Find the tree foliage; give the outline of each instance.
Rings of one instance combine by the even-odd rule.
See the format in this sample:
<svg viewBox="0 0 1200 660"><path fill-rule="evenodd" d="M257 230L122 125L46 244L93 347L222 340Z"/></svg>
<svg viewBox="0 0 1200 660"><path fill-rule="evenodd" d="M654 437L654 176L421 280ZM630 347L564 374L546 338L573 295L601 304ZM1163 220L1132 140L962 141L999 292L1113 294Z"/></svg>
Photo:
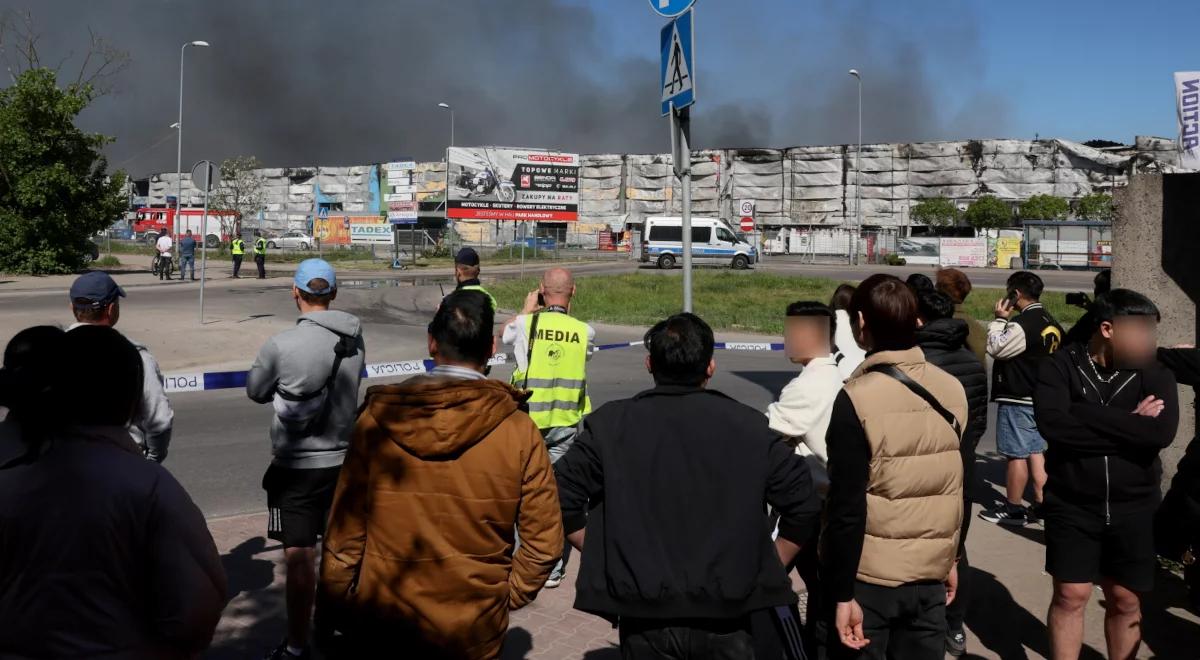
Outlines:
<svg viewBox="0 0 1200 660"><path fill-rule="evenodd" d="M213 191L214 208L221 210L237 211L240 221L253 216L263 209L265 198L264 186L265 182L261 172L262 164L254 156L239 156L224 160L220 165L220 182ZM236 231L233 221L226 219L222 216L222 234L233 235Z"/></svg>
<svg viewBox="0 0 1200 660"><path fill-rule="evenodd" d="M984 195L971 203L964 214L965 221L971 226L978 229L1000 228L1010 226L1012 219L1012 213L1010 205L991 195Z"/></svg>
<svg viewBox="0 0 1200 660"><path fill-rule="evenodd" d="M1021 203L1019 207L1019 215L1024 220L1066 220L1070 209L1068 202L1064 198L1044 194L1032 195Z"/></svg>
<svg viewBox="0 0 1200 660"><path fill-rule="evenodd" d="M1078 200L1076 215L1081 220L1101 221L1110 222L1113 218L1115 211L1112 196L1106 193L1092 193Z"/></svg>
<svg viewBox="0 0 1200 660"><path fill-rule="evenodd" d="M13 85L0 90L0 271L36 274L74 272L86 264L93 251L90 236L117 221L127 206L124 174L108 175L106 159L100 151L110 138L81 131L75 124L76 117L98 94L89 82L76 82L60 89L54 69L30 68L16 75Z"/></svg>
<svg viewBox="0 0 1200 660"><path fill-rule="evenodd" d="M911 208L910 217L913 222L924 224L928 226L954 226L961 215L956 205L948 198L939 196L923 199Z"/></svg>

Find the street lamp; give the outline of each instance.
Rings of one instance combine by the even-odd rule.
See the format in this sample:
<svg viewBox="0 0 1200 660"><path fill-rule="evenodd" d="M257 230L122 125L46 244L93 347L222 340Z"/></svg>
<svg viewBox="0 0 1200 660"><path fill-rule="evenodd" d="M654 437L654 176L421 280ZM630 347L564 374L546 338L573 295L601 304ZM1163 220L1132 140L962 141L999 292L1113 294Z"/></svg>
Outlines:
<svg viewBox="0 0 1200 660"><path fill-rule="evenodd" d="M181 46L179 84L179 95L178 120L174 127L178 130L177 143L177 192L172 237L173 241L178 235L179 231L179 220L182 192L182 131L183 97L184 82L183 73L184 52L188 46L209 47L209 42L201 40L197 40L185 43Z"/></svg>
<svg viewBox="0 0 1200 660"><path fill-rule="evenodd" d="M454 110L450 105L444 102L440 102L437 107L447 110L450 114L450 125L451 129L450 136L450 146L453 147L455 142L454 135Z"/></svg>
<svg viewBox="0 0 1200 660"><path fill-rule="evenodd" d="M855 184L856 188L855 203L855 232L852 240L853 252L851 259L851 264L857 264L858 258L858 241L860 237L862 228L860 169L860 160L862 140L862 79L860 73L857 69L850 69L848 74L856 78L858 85L858 139L855 157Z"/></svg>

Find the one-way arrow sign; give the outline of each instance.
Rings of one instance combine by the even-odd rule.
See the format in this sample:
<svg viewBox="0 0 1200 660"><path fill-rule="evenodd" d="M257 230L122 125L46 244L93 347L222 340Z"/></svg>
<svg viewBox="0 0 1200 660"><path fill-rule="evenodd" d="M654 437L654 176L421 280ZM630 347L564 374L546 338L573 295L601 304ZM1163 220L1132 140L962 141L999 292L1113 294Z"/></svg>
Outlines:
<svg viewBox="0 0 1200 660"><path fill-rule="evenodd" d="M693 11L690 9L665 25L660 34L661 61L660 72L661 102L661 112L664 117L670 113L672 107L679 109L693 104L695 100L693 19Z"/></svg>

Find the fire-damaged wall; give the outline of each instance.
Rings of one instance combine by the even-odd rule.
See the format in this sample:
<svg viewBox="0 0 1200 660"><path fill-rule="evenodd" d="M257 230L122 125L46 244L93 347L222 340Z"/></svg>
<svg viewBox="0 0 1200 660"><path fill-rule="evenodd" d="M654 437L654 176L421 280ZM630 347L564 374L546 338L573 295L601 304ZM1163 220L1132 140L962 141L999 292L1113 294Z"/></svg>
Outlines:
<svg viewBox="0 0 1200 660"><path fill-rule="evenodd" d="M909 209L922 198L944 196L963 206L985 194L1015 203L1040 193L1073 199L1125 185L1131 173L1168 173L1178 171L1178 155L1173 140L1139 136L1132 145L1100 149L1065 140L994 140L862 145L857 188L854 145L792 147L785 149L729 149L693 151L693 212L698 215L732 217L737 201L754 199L758 224L769 227L812 225L834 227L853 224L856 192L861 192L863 225L874 227L901 227L909 224ZM581 157L579 220L589 226L619 228L650 215L679 214L681 196L669 154L594 154ZM376 165L269 168L261 170L265 193L262 224L275 229L306 227L318 203L349 213L377 212ZM419 163L414 176L418 202L440 201L444 194L445 163ZM177 190L174 172L151 176L146 204L164 204ZM185 173L182 204L200 205L202 198ZM486 240L485 221L475 233Z"/></svg>

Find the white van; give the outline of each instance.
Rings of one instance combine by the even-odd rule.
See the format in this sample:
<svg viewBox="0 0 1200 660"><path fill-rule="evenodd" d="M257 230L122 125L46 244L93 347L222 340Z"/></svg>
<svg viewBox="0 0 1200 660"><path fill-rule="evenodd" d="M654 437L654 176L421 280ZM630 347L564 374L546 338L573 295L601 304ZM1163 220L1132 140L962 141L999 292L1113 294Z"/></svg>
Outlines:
<svg viewBox="0 0 1200 660"><path fill-rule="evenodd" d="M736 269L745 269L758 262L758 250L724 222L718 219L692 217L691 222L693 263L729 266ZM644 220L640 261L646 263L654 260L660 269L671 269L682 260L682 219L678 217L649 217Z"/></svg>

